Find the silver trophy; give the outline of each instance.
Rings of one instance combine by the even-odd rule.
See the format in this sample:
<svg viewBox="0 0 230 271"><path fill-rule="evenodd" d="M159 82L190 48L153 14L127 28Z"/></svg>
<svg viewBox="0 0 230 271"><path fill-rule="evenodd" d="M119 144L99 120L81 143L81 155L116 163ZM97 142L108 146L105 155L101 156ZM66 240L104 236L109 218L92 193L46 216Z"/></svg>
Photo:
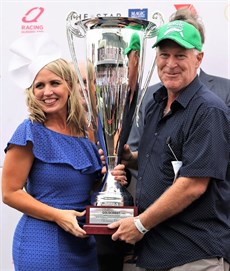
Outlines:
<svg viewBox="0 0 230 271"><path fill-rule="evenodd" d="M123 115L127 96L130 89L130 84L128 74L128 58L125 50L129 47L133 34L138 35L139 44L138 53L138 76L136 84L143 93L139 93L140 99L142 99L147 87L154 68L155 62L153 61L145 80L144 88L142 87L143 75L147 40L155 37L159 26L153 22L127 17L99 17L83 20L82 21L76 12L71 12L67 18L67 35L70 52L79 80L88 109L88 121L93 124L93 127L98 127L98 122L100 121L104 136L104 140L107 153L108 172L105 178L103 188L96 197L95 206L88 207L87 223L92 226L88 232L95 234L109 234L105 227L100 226L108 224L121 218L136 215L136 209L133 205L133 199L130 193L114 179L110 172L117 164L117 149L119 145L119 138L122 127ZM88 92L90 88L87 80L88 88L84 85L78 64L79 58L84 58L86 63L90 61L94 66L96 82L96 101L97 117L93 112L91 100L92 95ZM162 22L162 18L160 13L155 13L160 15L156 18Z"/></svg>

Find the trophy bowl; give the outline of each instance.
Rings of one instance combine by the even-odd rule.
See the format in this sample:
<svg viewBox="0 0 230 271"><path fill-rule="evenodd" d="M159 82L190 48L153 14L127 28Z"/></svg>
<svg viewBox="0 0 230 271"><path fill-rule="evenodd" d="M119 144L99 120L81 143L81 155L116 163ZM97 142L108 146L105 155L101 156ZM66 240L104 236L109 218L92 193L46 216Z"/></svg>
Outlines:
<svg viewBox="0 0 230 271"><path fill-rule="evenodd" d="M94 206L87 206L86 219L86 224L84 228L88 234L112 234L112 230L108 229L107 224L123 218L137 215L137 209L134 205L133 198L126 188L120 185L111 174L111 170L117 165L118 161L117 151L120 143L120 138L126 101L130 91L130 86L128 62L129 60L126 53L126 49L130 45L133 35L137 35L138 47L138 64L137 69L138 75L135 84L139 90L145 91L154 68L154 61L149 70L144 89L142 86L142 82L145 58L146 44L147 40L156 36L158 27L155 23L149 21L126 17L99 17L83 20L81 20L77 13L73 11L67 16L67 36L70 52L77 75L87 104L88 112L88 119L89 123L93 123L93 127L97 127L97 133L100 128L103 132L103 138L106 149L106 156L108 172L104 179L104 184L102 190L97 194ZM84 85L78 64L79 58L84 58L86 63L89 61L93 65L95 72L95 80L96 90L94 94L96 102L96 117L92 105L92 92L90 95L89 78L87 78L87 88ZM78 56L84 53L84 57Z"/></svg>

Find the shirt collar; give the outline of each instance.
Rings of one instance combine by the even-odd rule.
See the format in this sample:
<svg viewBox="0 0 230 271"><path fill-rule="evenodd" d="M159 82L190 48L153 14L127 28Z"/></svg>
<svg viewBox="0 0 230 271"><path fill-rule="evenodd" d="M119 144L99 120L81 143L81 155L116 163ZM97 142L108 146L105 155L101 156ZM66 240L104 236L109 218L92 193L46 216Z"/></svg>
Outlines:
<svg viewBox="0 0 230 271"><path fill-rule="evenodd" d="M192 98L197 92L201 86L202 84L200 80L197 75L194 79L180 94L173 103L179 103L185 109ZM163 85L161 88L156 91L153 95L156 102L159 103L160 103L166 100L168 96L167 94L167 90Z"/></svg>

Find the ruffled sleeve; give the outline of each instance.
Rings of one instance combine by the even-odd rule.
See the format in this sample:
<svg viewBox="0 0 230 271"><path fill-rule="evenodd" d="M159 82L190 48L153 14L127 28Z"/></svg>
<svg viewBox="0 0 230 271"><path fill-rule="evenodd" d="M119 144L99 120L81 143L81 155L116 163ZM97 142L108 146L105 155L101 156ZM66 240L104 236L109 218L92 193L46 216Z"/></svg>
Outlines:
<svg viewBox="0 0 230 271"><path fill-rule="evenodd" d="M88 174L93 172L100 171L102 166L100 158L96 147L88 138L80 137L76 137L64 135L53 131L48 129L41 124L37 123L33 123L29 120L25 120L22 124L19 125L12 137L8 143L5 152L6 152L10 144L13 144L21 146L25 146L28 142L32 142L33 146L33 153L36 158L46 163L62 163L67 164L71 166L75 169L80 171L85 174Z"/></svg>

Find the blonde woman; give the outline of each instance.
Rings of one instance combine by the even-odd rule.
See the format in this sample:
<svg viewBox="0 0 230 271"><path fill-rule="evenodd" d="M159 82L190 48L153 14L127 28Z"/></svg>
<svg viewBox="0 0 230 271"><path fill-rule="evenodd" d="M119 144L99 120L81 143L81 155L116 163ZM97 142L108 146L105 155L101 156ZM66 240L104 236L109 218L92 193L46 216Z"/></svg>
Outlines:
<svg viewBox="0 0 230 271"><path fill-rule="evenodd" d="M16 228L13 241L13 258L15 270L20 271L31 270L36 271L40 270L53 271L97 271L97 265L95 241L93 236L87 236L82 227L85 221L85 206L90 203L90 194L95 181L100 177L102 165L96 146L87 137L85 131L86 126L85 111L82 105L75 73L67 61L56 56L56 54L51 62L52 51L47 56L47 63L36 56L30 61L36 69L32 69L30 64L22 70L30 75L29 77L20 70L20 78L25 75L25 84L29 117L20 124L9 141L5 150L6 154L2 174L2 196L4 203L24 213ZM20 46L25 43L30 50L37 51L32 48L38 46L41 39L36 36L21 42L17 41L14 45L16 53L25 50L25 46Z"/></svg>

